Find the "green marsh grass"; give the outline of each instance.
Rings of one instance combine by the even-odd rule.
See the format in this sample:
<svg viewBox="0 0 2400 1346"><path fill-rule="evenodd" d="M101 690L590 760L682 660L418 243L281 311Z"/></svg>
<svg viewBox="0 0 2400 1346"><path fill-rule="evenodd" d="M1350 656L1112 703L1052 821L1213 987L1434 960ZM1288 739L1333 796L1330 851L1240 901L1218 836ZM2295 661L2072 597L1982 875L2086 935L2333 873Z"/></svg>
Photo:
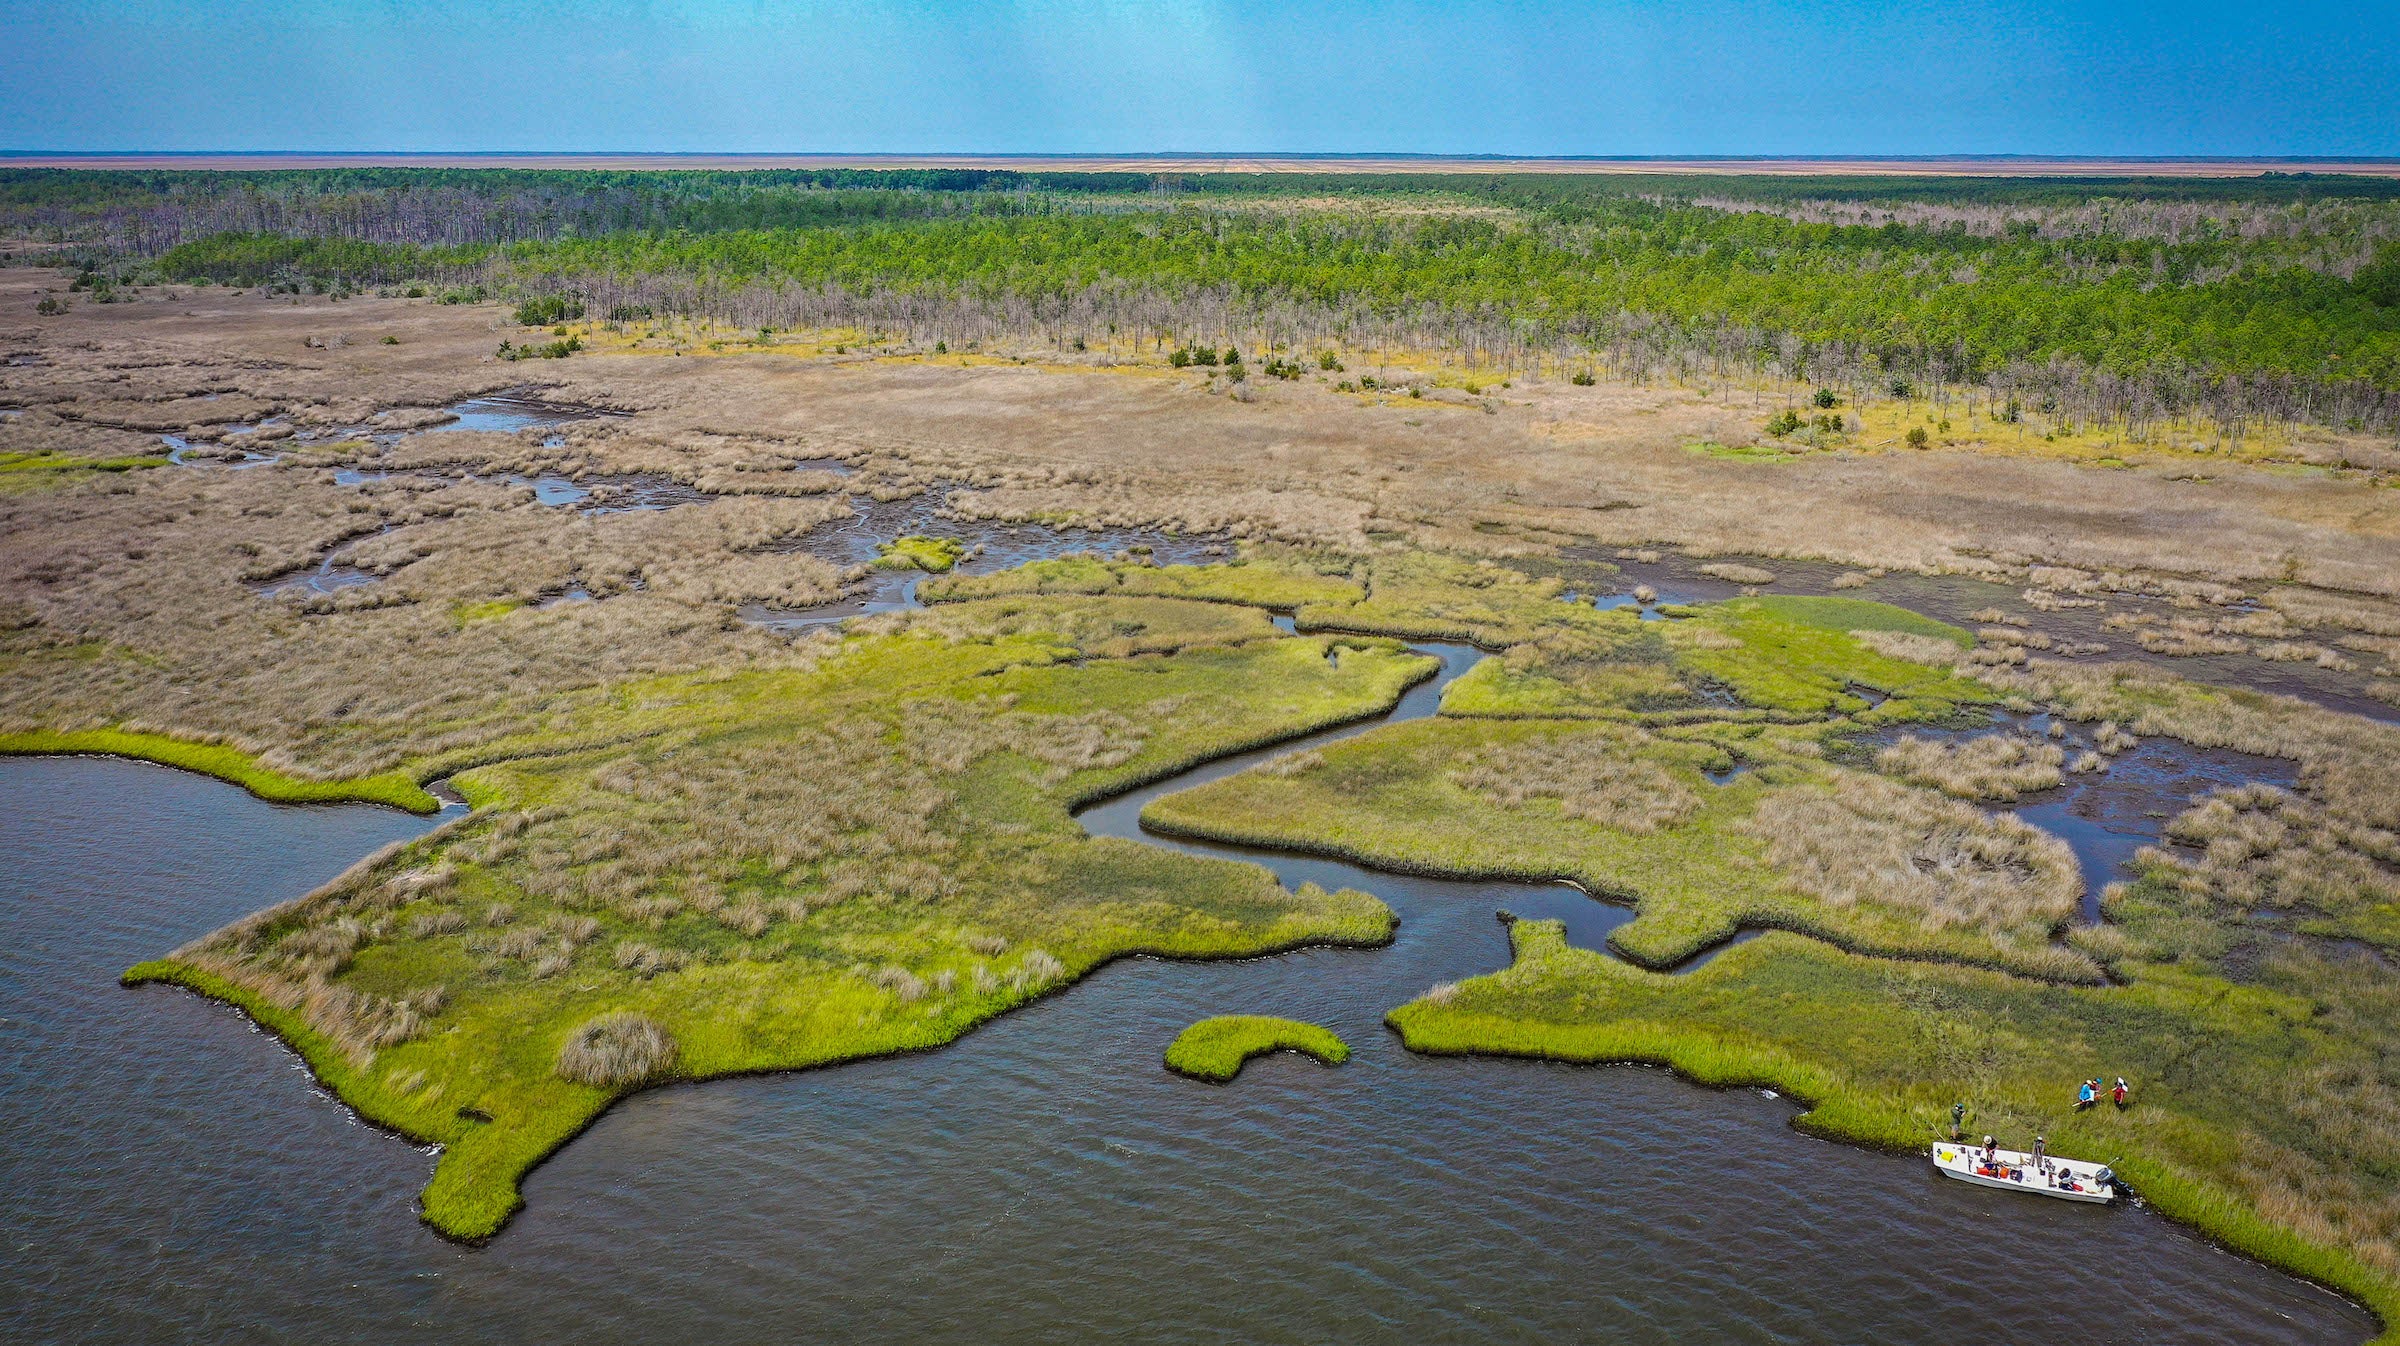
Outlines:
<svg viewBox="0 0 2400 1346"><path fill-rule="evenodd" d="M1277 1051L1292 1051L1307 1055L1330 1067L1347 1061L1351 1049L1336 1033L1317 1025L1273 1016L1233 1015L1203 1019L1182 1030L1166 1050L1164 1060L1169 1071L1217 1084L1231 1081L1250 1058Z"/></svg>
<svg viewBox="0 0 2400 1346"><path fill-rule="evenodd" d="M61 732L35 731L0 734L0 755L105 755L131 758L205 774L239 786L260 798L277 803L363 802L383 804L420 814L437 813L442 805L413 778L399 772L337 780L306 780L261 766L251 755L224 745L199 743L146 732L104 729Z"/></svg>
<svg viewBox="0 0 2400 1346"><path fill-rule="evenodd" d="M0 492L55 486L82 479L96 473L118 473L165 466L170 462L168 456L156 454L89 456L50 452L0 452Z"/></svg>
<svg viewBox="0 0 2400 1346"><path fill-rule="evenodd" d="M890 542L878 544L876 566L887 569L916 570L937 574L951 570L966 553L965 545L956 539L910 535L897 538Z"/></svg>

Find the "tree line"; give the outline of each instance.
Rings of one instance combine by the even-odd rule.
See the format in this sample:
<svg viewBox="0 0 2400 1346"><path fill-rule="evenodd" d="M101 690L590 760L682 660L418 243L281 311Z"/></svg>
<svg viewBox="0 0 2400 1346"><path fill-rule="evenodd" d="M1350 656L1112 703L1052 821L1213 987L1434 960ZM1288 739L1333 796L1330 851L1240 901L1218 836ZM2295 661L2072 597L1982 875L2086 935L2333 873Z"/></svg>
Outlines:
<svg viewBox="0 0 2400 1346"><path fill-rule="evenodd" d="M1313 194L1280 174L1198 181L1146 175L597 173L488 170L349 170L321 175L169 175L129 182L0 174L0 219L19 229L94 225L89 255L145 265L162 277L239 284L387 285L411 281L588 297L595 312L681 313L749 326L860 325L951 345L1015 332L1058 340L1236 341L1292 350L1313 342L1444 350L1502 367L1585 360L1631 377L1837 381L1868 395L1951 388L2132 428L2184 416L2315 421L2383 431L2400 427L2400 214L2390 184L2354 179L2141 185L1705 179L1705 195L1673 196L1664 180L1320 174Z"/></svg>

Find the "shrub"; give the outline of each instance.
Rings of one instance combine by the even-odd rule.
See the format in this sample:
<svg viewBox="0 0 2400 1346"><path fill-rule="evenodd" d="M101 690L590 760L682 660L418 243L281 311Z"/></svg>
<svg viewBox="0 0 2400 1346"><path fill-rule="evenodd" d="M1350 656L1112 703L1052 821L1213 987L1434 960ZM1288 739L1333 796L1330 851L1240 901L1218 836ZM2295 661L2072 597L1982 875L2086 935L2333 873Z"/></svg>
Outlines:
<svg viewBox="0 0 2400 1346"><path fill-rule="evenodd" d="M520 326L543 327L582 317L585 309L580 300L561 294L548 294L534 297L520 304L515 311L515 320Z"/></svg>
<svg viewBox="0 0 2400 1346"><path fill-rule="evenodd" d="M1910 428L1905 437L1907 444L1914 449L1926 449L1929 445L1929 436L1924 427L1919 426Z"/></svg>
<svg viewBox="0 0 2400 1346"><path fill-rule="evenodd" d="M511 362L531 358L554 359L565 358L582 349L580 337L571 336L539 345L515 346L504 340L500 345L498 357Z"/></svg>
<svg viewBox="0 0 2400 1346"><path fill-rule="evenodd" d="M659 1024L644 1015L619 1011L590 1020L574 1031L559 1052L556 1069L561 1079L601 1087L621 1087L654 1078L671 1068L678 1052L672 1036Z"/></svg>
<svg viewBox="0 0 2400 1346"><path fill-rule="evenodd" d="M1571 377L1570 382L1577 386L1594 386L1596 382L1595 375L1589 369L1579 371Z"/></svg>
<svg viewBox="0 0 2400 1346"><path fill-rule="evenodd" d="M616 946L613 957L616 966L646 978L668 971L680 969L687 961L687 955L682 950L664 949L634 941L625 941Z"/></svg>

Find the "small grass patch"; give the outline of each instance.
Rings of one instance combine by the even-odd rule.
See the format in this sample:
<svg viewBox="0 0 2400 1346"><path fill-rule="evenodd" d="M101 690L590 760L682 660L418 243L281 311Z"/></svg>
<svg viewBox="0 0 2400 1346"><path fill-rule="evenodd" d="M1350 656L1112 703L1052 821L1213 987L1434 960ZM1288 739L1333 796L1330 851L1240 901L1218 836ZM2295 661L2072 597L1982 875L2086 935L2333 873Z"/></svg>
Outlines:
<svg viewBox="0 0 2400 1346"><path fill-rule="evenodd" d="M1350 1048L1336 1033L1317 1025L1273 1016L1234 1015L1204 1019L1185 1028L1167 1048L1164 1059L1167 1069L1195 1079L1218 1083L1231 1082L1250 1058L1276 1051L1293 1051L1308 1055L1329 1066L1342 1064L1350 1056Z"/></svg>
<svg viewBox="0 0 2400 1346"><path fill-rule="evenodd" d="M1696 455L1729 461L1755 463L1787 463L1795 460L1799 455L1767 445L1752 445L1730 446L1714 441L1699 441L1684 444L1685 451Z"/></svg>
<svg viewBox="0 0 2400 1346"><path fill-rule="evenodd" d="M1666 635L1680 669L1731 689L1744 703L1765 709L1802 714L1849 713L1869 722L1946 717L1960 705L1995 700L1994 694L1954 672L1891 656L1872 647L1853 632L1892 632L1948 642L1964 652L1974 641L1966 632L1890 605L1835 597L1772 596L1734 599L1688 609L1689 619L1671 624ZM1889 699L1874 708L1853 687L1879 691Z"/></svg>
<svg viewBox="0 0 2400 1346"><path fill-rule="evenodd" d="M96 473L119 473L168 465L170 459L163 455L126 455L102 457L85 457L53 452L0 452L0 493L32 491L85 479Z"/></svg>
<svg viewBox="0 0 2400 1346"><path fill-rule="evenodd" d="M0 473L28 473L74 471L122 472L166 465L170 461L165 455L134 455L103 457L81 457L60 453L0 452Z"/></svg>
<svg viewBox="0 0 2400 1346"><path fill-rule="evenodd" d="M477 602L452 603L450 611L454 624L460 628L480 622L492 620L501 617L525 605L522 599L508 598Z"/></svg>
<svg viewBox="0 0 2400 1346"><path fill-rule="evenodd" d="M878 556L875 563L879 568L903 570L913 569L938 574L950 571L965 554L965 545L956 539L910 535L878 545Z"/></svg>

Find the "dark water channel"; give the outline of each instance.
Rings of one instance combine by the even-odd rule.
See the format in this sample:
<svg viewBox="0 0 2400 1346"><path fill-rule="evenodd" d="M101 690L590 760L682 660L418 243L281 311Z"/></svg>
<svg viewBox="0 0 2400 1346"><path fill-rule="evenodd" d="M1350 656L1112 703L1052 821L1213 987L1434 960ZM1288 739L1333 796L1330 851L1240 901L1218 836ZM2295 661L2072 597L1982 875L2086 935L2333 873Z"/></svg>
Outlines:
<svg viewBox="0 0 2400 1346"><path fill-rule="evenodd" d="M1938 1179L1924 1162L1818 1142L1789 1130L1786 1100L1690 1087L1659 1071L1413 1057L1380 1024L1382 1013L1431 986L1506 963L1499 909L1568 919L1577 942L1597 945L1624 914L1562 888L1404 879L1319 860L1255 855L1285 879L1374 890L1403 917L1393 946L1212 964L1129 960L927 1056L660 1090L629 1099L530 1178L527 1211L486 1248L446 1245L413 1218L431 1159L349 1117L282 1048L232 1012L179 991L115 987L121 968L330 876L361 853L430 824L376 809L272 807L223 784L139 764L79 759L0 759L0 1018L5 1018L0 1286L11 1339L33 1341L920 1341L2271 1342L2361 1341L2374 1323L2354 1305L2221 1251L2148 1214L2013 1198ZM1346 1067L1266 1057L1224 1088L1169 1075L1159 1053L1193 1018L1235 1011L1291 1014L1331 1025L1357 1049ZM1146 799L1246 765L1237 758L1086 812L1092 831L1130 837ZM1430 713L1439 682L1412 691L1397 714ZM1445 681L1473 654L1444 648Z"/></svg>

